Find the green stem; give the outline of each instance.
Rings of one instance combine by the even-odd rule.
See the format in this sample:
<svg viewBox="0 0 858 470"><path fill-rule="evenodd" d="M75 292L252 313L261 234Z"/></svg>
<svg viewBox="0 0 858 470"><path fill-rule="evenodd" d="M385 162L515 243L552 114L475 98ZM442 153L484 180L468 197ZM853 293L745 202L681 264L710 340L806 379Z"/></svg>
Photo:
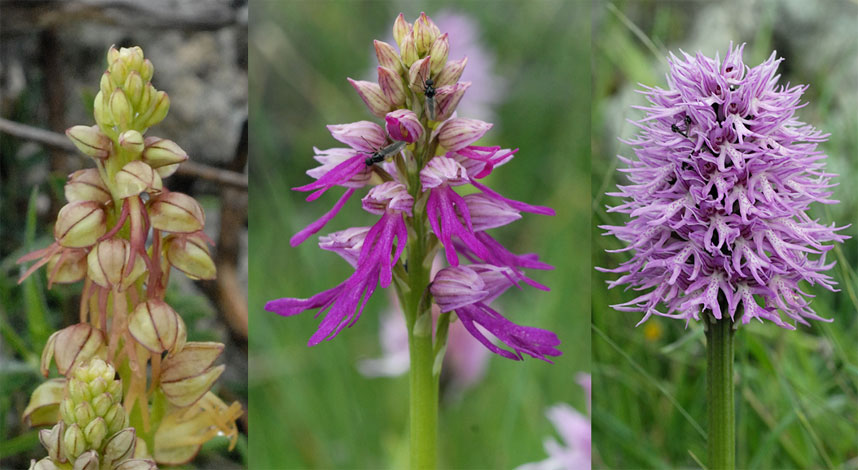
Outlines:
<svg viewBox="0 0 858 470"><path fill-rule="evenodd" d="M432 336L432 320L430 303L426 301L427 289L429 282L429 269L423 264L427 254L428 236L425 222L420 214L416 214L412 220L413 238L409 239L407 260L408 282L409 291L405 297L407 302L404 307L409 338L410 368L410 463L412 469L427 470L434 470L437 465L438 386L433 375L434 354Z"/></svg>
<svg viewBox="0 0 858 470"><path fill-rule="evenodd" d="M733 373L734 350L733 343L734 335L733 322L728 319L716 320L711 318L706 331L707 343L707 388L708 410L708 470L735 470L735 419Z"/></svg>

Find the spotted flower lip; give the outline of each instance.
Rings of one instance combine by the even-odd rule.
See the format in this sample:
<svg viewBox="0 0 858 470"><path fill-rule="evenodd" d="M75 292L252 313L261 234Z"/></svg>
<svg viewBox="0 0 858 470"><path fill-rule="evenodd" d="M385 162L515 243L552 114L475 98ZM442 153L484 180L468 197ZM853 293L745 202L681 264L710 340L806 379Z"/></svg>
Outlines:
<svg viewBox="0 0 858 470"><path fill-rule="evenodd" d="M745 65L741 57L744 45L731 46L723 61L696 54L671 55L667 89L645 88L649 105L637 107L647 115L636 123L641 134L625 142L633 147L637 158L621 158L631 183L608 195L623 198L620 204L608 210L629 215L626 225L601 227L628 245L616 252L632 252L631 258L615 268L600 270L621 275L608 286L626 285L643 293L631 300L614 306L616 310L644 312L642 322L654 315L698 321L704 313L718 319L767 320L789 330L812 319L828 321L814 312L799 285L802 280L834 291L835 282L826 272L835 264L826 261L826 253L847 237L837 232L844 228L821 224L806 214L813 202L831 204L832 176L824 170L824 153L816 147L828 137L795 117L805 86L780 85L775 52L756 68Z"/></svg>

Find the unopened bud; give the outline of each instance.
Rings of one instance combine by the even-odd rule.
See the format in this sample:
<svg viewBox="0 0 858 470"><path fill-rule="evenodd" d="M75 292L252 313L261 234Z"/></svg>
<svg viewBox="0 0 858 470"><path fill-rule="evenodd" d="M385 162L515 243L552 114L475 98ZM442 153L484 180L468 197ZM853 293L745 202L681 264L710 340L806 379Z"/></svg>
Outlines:
<svg viewBox="0 0 858 470"><path fill-rule="evenodd" d="M98 126L88 126L78 125L70 128L65 131L67 136L82 153L91 157L101 159L108 157L111 147L111 142L108 136L101 132Z"/></svg>
<svg viewBox="0 0 858 470"><path fill-rule="evenodd" d="M118 59L124 63L129 71L139 71L144 61L144 55L142 49L138 46L134 46L129 48L124 47L119 49Z"/></svg>
<svg viewBox="0 0 858 470"><path fill-rule="evenodd" d="M127 76L123 85L124 90L133 108L139 109L140 104L146 85L137 71L131 71Z"/></svg>
<svg viewBox="0 0 858 470"><path fill-rule="evenodd" d="M134 454L136 439L135 428L128 427L121 430L112 435L105 443L103 454L103 459L105 464L111 467L115 464L131 458Z"/></svg>
<svg viewBox="0 0 858 470"><path fill-rule="evenodd" d="M378 83L388 102L394 105L394 107L403 107L406 102L406 90L402 79L400 75L392 69L381 66L378 66Z"/></svg>
<svg viewBox="0 0 858 470"><path fill-rule="evenodd" d="M422 13L414 23L413 32L417 49L419 55L423 55L427 53L440 34L440 30L425 13Z"/></svg>
<svg viewBox="0 0 858 470"><path fill-rule="evenodd" d="M154 461L147 459L138 458L126 460L121 463L117 464L112 470L157 470L157 467Z"/></svg>
<svg viewBox="0 0 858 470"><path fill-rule="evenodd" d="M109 432L115 432L127 426L128 422L127 415L124 409L119 402L118 399L108 410L103 417L107 424Z"/></svg>
<svg viewBox="0 0 858 470"><path fill-rule="evenodd" d="M86 450L87 445L84 433L77 424L70 424L65 430L62 442L63 450L65 454L70 460L75 459Z"/></svg>
<svg viewBox="0 0 858 470"><path fill-rule="evenodd" d="M107 55L107 60L108 66L112 64L118 60L119 56L119 51L115 46L111 46L108 50Z"/></svg>
<svg viewBox="0 0 858 470"><path fill-rule="evenodd" d="M403 41L407 35L412 31L412 25L405 20L404 16L401 12L397 17L394 23L393 32L394 39L402 51L403 47Z"/></svg>
<svg viewBox="0 0 858 470"><path fill-rule="evenodd" d="M438 121L444 121L450 118L453 114L468 88L471 86L471 82L462 82L447 86L437 89L436 96L436 117Z"/></svg>
<svg viewBox="0 0 858 470"><path fill-rule="evenodd" d="M461 77L467 63L467 57L459 60L447 62L435 78L435 87L438 88L455 84Z"/></svg>
<svg viewBox="0 0 858 470"><path fill-rule="evenodd" d="M136 160L128 163L116 174L115 179L116 184L114 189L116 197L122 199L139 195L144 192L155 193L160 192L163 187L161 177L147 164L140 160Z"/></svg>
<svg viewBox="0 0 858 470"><path fill-rule="evenodd" d="M161 382L161 388L170 403L179 407L185 407L194 403L207 392L222 373L226 366L211 367L212 363L221 354L224 344L207 342L208 343L192 342L185 345L182 351L173 356L165 359L162 365Z"/></svg>
<svg viewBox="0 0 858 470"><path fill-rule="evenodd" d="M28 470L63 470L48 457L45 457L37 462L35 461L31 461L31 465Z"/></svg>
<svg viewBox="0 0 858 470"><path fill-rule="evenodd" d="M85 426L89 424L92 420L96 418L95 412L91 404L87 401L83 401L76 404L74 411L75 422L81 426Z"/></svg>
<svg viewBox="0 0 858 470"><path fill-rule="evenodd" d="M443 68L447 61L449 50L449 45L448 34L446 33L438 37L433 43L429 51L429 55L431 56L431 63L430 67L432 75L439 73Z"/></svg>
<svg viewBox="0 0 858 470"><path fill-rule="evenodd" d="M410 66L408 75L409 77L409 88L416 93L423 93L425 88L425 80L430 77L431 56L428 56L415 62Z"/></svg>
<svg viewBox="0 0 858 470"><path fill-rule="evenodd" d="M185 194L177 192L165 192L152 199L149 208L150 221L153 228L164 231L176 233L189 233L201 230L205 222L205 216L202 209L195 199Z"/></svg>
<svg viewBox="0 0 858 470"><path fill-rule="evenodd" d="M110 94L99 91L95 96L93 110L95 121L102 132L112 135L116 135L113 128L116 124L109 110L108 103L108 98Z"/></svg>
<svg viewBox="0 0 858 470"><path fill-rule="evenodd" d="M89 422L84 429L84 435L91 447L96 449L100 448L107 434L107 425L104 419L100 417L98 417Z"/></svg>
<svg viewBox="0 0 858 470"><path fill-rule="evenodd" d="M91 450L81 454L74 462L72 470L99 470L99 458L98 454L95 450Z"/></svg>
<svg viewBox="0 0 858 470"><path fill-rule="evenodd" d="M147 349L155 353L160 353L166 350L173 350L177 344L184 344L186 338L179 338L180 333L186 335L182 318L165 302L157 299L151 299L139 304L130 315L128 322L128 329L135 340Z"/></svg>
<svg viewBox="0 0 858 470"><path fill-rule="evenodd" d="M140 69L140 74L143 81L146 82L150 82L154 72L154 68L152 63L148 59L144 59L143 63Z"/></svg>
<svg viewBox="0 0 858 470"><path fill-rule="evenodd" d="M112 199L109 191L105 185L97 169L92 168L78 170L70 174L64 189L65 196L68 202L89 201L93 201L101 203L106 203Z"/></svg>
<svg viewBox="0 0 858 470"><path fill-rule="evenodd" d="M206 241L201 237L194 234L188 235L171 235L165 239L165 248L166 256L171 265L183 272L192 279L198 280L203 279L208 280L216 278L216 267L211 257Z"/></svg>
<svg viewBox="0 0 858 470"><path fill-rule="evenodd" d="M142 160L153 168L157 169L166 166L182 163L188 159L187 153L173 141L156 137L149 137L144 140L145 148L142 155Z"/></svg>
<svg viewBox="0 0 858 470"><path fill-rule="evenodd" d="M367 81L354 80L349 77L348 81L358 93L360 97L367 106L371 113L379 117L383 117L388 112L393 109L392 106L378 84Z"/></svg>
<svg viewBox="0 0 858 470"><path fill-rule="evenodd" d="M170 102L168 95L162 91L158 91L150 103L150 111L144 115L146 117L138 124L143 128L148 128L162 121L166 116L169 110Z"/></svg>
<svg viewBox="0 0 858 470"><path fill-rule="evenodd" d="M65 431L65 423L60 421L51 428L40 430L39 435L39 440L48 453L49 458L59 463L63 463L67 461L66 455L63 448L62 442Z"/></svg>
<svg viewBox="0 0 858 470"><path fill-rule="evenodd" d="M403 63L404 67L411 67L412 64L419 59L419 56L413 32L406 35L400 46L402 63Z"/></svg>
<svg viewBox="0 0 858 470"><path fill-rule="evenodd" d="M133 118L133 109L127 97L121 88L115 88L112 92L109 98L108 105L113 122L117 124L121 130L129 128Z"/></svg>
<svg viewBox="0 0 858 470"><path fill-rule="evenodd" d="M64 376L75 366L87 362L96 357L104 359L107 355L106 340L103 332L86 323L80 323L65 328L52 334L43 351L41 359L41 372L47 377L52 358L56 363L58 372Z"/></svg>
<svg viewBox="0 0 858 470"><path fill-rule="evenodd" d="M88 273L90 279L101 287L117 289L123 291L136 281L146 270L145 261L139 256L134 257L134 265L130 273L126 275L126 266L132 257L131 246L127 240L118 238L111 238L99 242L90 252L87 257Z"/></svg>
<svg viewBox="0 0 858 470"><path fill-rule="evenodd" d="M399 55L391 45L382 41L374 40L374 45L379 66L387 68L391 70L398 75L402 72L403 69Z"/></svg>
<svg viewBox="0 0 858 470"><path fill-rule="evenodd" d="M108 393L102 393L95 396L94 397L91 402L94 411L97 416L105 416L107 412L114 402L112 396Z"/></svg>

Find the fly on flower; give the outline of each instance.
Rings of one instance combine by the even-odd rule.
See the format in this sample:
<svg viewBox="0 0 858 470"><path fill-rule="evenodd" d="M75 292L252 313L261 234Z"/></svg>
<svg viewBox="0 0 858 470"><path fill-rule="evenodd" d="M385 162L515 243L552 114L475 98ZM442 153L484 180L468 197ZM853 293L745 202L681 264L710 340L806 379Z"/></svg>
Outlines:
<svg viewBox="0 0 858 470"><path fill-rule="evenodd" d="M365 160L365 165L369 167L375 164L383 161L389 156L399 153L405 146L406 142L402 141L398 141L376 150Z"/></svg>

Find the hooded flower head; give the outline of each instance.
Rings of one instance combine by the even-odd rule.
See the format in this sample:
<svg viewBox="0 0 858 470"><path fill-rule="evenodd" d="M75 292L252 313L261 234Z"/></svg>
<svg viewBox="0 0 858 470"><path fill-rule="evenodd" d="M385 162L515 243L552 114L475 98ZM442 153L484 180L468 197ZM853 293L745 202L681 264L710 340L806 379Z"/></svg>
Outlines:
<svg viewBox="0 0 858 470"><path fill-rule="evenodd" d="M773 53L764 63L752 68L742 61L743 46L731 47L724 60L683 53L681 58L671 55L667 89L647 88L645 92L650 104L641 108L647 115L635 124L642 130L632 141L637 159L622 158L631 184L619 186L613 196L624 198L621 204L608 210L629 215L626 225L601 227L628 245L619 252L632 252L631 258L616 268L603 270L621 275L610 286L626 285L644 294L614 307L619 310L644 312L643 322L654 314L688 321L701 319L701 313L748 323L751 319L768 320L784 328L795 328L781 317L806 325L808 319L823 320L810 306L809 294L800 289L800 281L834 290L834 282L826 272L834 265L825 261L832 242L841 242L848 237L836 233L842 228L822 224L807 214L813 202L831 204L832 175L824 170L824 153L816 147L828 136L799 121L795 114L806 86L781 85L776 69L781 60Z"/></svg>

